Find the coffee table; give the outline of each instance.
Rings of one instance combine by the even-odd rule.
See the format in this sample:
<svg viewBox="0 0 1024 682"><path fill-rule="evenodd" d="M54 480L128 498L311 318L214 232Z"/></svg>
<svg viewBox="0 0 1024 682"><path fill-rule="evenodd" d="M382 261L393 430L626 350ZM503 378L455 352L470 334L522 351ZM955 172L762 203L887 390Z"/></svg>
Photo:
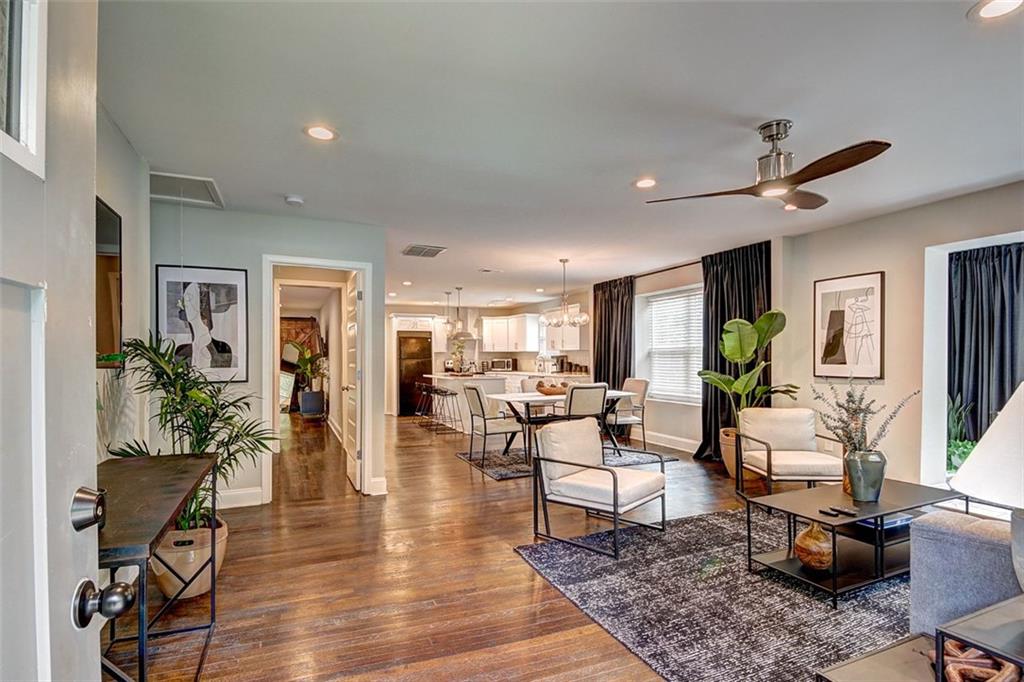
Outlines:
<svg viewBox="0 0 1024 682"><path fill-rule="evenodd" d="M747 545L748 570L754 571L755 564L786 574L830 596L833 608L837 608L839 595L910 572L910 524L887 529L883 525L885 516L898 513L907 513L918 516L922 507L962 498L968 505L967 496L954 491L885 479L878 503L855 503L843 491L841 485L829 485L746 499ZM819 523L832 537L832 570L816 571L805 567L794 554L794 545L798 520ZM754 507L783 512L787 521L787 548L754 554L752 548L751 514ZM858 515L831 517L818 512L832 506L855 508ZM874 520L874 528L857 523L866 520Z"/></svg>
<svg viewBox="0 0 1024 682"><path fill-rule="evenodd" d="M936 629L935 647L938 670L943 670L944 643L947 638L955 640L965 645L978 649L991 656L1024 667L1024 594L998 603L940 626Z"/></svg>

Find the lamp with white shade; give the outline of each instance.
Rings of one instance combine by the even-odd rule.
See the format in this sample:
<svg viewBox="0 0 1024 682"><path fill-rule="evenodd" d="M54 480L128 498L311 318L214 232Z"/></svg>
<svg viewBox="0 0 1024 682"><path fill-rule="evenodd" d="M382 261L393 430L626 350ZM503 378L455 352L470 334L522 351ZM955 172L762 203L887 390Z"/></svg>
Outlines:
<svg viewBox="0 0 1024 682"><path fill-rule="evenodd" d="M1017 388L957 472L950 480L950 486L957 491L979 500L1011 508L1011 550L1014 568L1019 582L1024 589L1024 382Z"/></svg>

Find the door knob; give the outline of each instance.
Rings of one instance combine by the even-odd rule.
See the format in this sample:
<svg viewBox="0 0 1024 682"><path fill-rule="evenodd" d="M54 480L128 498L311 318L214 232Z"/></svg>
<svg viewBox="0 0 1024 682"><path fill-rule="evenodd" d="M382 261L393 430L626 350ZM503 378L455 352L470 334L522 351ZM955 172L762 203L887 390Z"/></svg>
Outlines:
<svg viewBox="0 0 1024 682"><path fill-rule="evenodd" d="M75 625L79 628L86 628L96 612L106 618L114 618L121 615L130 609L135 601L135 592L133 587L125 582L114 582L100 591L91 580L86 579L80 583L73 599L73 616Z"/></svg>

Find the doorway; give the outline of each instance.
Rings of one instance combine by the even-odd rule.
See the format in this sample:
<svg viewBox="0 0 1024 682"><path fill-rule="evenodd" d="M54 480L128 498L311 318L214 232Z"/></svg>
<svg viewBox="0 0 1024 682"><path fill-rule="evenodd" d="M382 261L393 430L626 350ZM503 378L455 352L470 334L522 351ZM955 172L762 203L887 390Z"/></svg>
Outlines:
<svg viewBox="0 0 1024 682"><path fill-rule="evenodd" d="M370 263L265 255L263 273L264 342L263 346L264 378L262 394L265 418L281 434L283 406L289 413L283 415L287 434L295 434L288 419L293 406L291 392L282 390L294 378L297 385L322 392L322 407L303 415L304 433L320 428L326 438L336 440L339 446L332 450L340 457L350 486L361 493L374 494L363 482L369 481L370 458L362 456L371 448L372 430L365 427L364 394L369 391L371 375L364 371L364 350L367 346L369 327L363 321L368 312L363 303L370 280ZM322 370L317 377L299 376L296 348L282 337L282 319L288 324L305 325L301 345L315 355L321 355ZM274 485L273 457L264 457L260 473L263 502L271 501ZM312 397L299 395L296 403Z"/></svg>

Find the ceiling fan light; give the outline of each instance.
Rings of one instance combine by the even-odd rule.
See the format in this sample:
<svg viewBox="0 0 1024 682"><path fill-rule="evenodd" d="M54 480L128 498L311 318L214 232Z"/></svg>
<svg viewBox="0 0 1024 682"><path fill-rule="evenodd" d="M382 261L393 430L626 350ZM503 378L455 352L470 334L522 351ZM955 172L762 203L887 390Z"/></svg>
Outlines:
<svg viewBox="0 0 1024 682"><path fill-rule="evenodd" d="M983 21L990 20L1005 16L1018 9L1024 4L1024 0L982 0L974 5L969 11L967 15L968 19L974 21Z"/></svg>
<svg viewBox="0 0 1024 682"><path fill-rule="evenodd" d="M788 188L781 186L770 186L760 191L760 196L768 198L773 198L782 196L786 194L790 191Z"/></svg>
<svg viewBox="0 0 1024 682"><path fill-rule="evenodd" d="M786 211L793 211L798 210L798 206L795 205L790 203L786 203L782 208Z"/></svg>

